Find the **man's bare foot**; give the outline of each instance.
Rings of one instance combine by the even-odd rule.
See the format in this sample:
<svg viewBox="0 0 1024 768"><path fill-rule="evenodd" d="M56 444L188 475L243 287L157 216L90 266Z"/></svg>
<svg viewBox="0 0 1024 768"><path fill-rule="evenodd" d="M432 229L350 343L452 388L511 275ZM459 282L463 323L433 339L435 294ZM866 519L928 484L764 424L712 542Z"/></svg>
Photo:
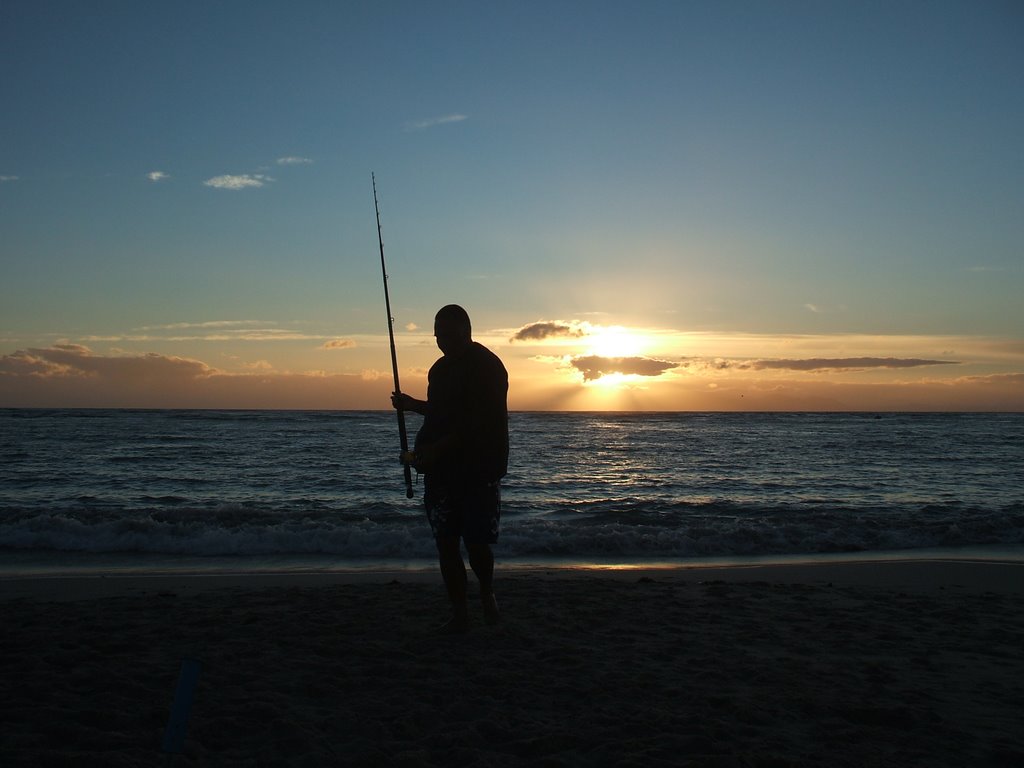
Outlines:
<svg viewBox="0 0 1024 768"><path fill-rule="evenodd" d="M481 595L481 601L483 609L485 622L489 625L494 625L498 624L500 620L500 616L497 604L496 599L493 593L489 593L485 595Z"/></svg>

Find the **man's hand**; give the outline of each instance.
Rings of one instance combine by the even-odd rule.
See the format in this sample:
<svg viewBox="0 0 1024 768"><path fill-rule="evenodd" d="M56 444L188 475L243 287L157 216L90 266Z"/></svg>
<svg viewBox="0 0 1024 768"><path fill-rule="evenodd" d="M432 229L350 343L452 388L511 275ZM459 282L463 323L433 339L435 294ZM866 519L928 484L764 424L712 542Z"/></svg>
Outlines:
<svg viewBox="0 0 1024 768"><path fill-rule="evenodd" d="M408 464L415 468L418 472L423 473L430 471L437 461L438 452L436 448L432 446L426 446L415 452L411 451L404 452L400 456L400 461L404 464Z"/></svg>
<svg viewBox="0 0 1024 768"><path fill-rule="evenodd" d="M391 401L394 408L405 411L412 411L417 413L424 414L426 406L425 402L416 399L404 393L397 392L391 394Z"/></svg>

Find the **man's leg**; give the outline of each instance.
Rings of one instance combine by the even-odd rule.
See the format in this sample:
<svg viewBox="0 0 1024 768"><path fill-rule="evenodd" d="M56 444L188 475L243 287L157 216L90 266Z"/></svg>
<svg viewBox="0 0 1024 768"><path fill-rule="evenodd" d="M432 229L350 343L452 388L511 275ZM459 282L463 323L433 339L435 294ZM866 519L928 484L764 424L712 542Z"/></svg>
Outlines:
<svg viewBox="0 0 1024 768"><path fill-rule="evenodd" d="M480 585L481 594L491 594L493 590L494 557L490 545L486 543L471 543L467 542L466 547L471 567Z"/></svg>
<svg viewBox="0 0 1024 768"><path fill-rule="evenodd" d="M472 543L466 542L466 547L471 567L480 585L480 596L485 618L488 624L494 624L498 622L499 617L496 600L493 591L494 559L492 549L488 543Z"/></svg>
<svg viewBox="0 0 1024 768"><path fill-rule="evenodd" d="M445 632L465 632L468 628L468 614L466 594L467 590L467 576L465 566L461 554L459 537L439 536L436 540L439 558L440 568L452 608L452 619L441 628Z"/></svg>

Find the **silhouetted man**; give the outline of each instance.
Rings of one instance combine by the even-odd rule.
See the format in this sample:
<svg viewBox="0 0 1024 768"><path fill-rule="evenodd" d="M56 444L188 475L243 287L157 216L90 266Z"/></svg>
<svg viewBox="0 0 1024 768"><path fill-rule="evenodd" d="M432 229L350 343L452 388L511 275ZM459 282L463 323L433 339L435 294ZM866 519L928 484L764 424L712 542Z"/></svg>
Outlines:
<svg viewBox="0 0 1024 768"><path fill-rule="evenodd" d="M470 319L463 307L448 304L436 313L434 327L435 340L443 355L429 370L426 402L405 395L392 395L393 406L425 415L412 454L402 457L424 475L426 513L437 545L440 567L452 607L452 619L441 628L444 633L460 633L468 630L467 575L459 543L464 541L470 565L479 582L484 617L488 624L497 623L499 616L493 589L494 556L490 546L497 541L500 516L500 479L506 474L508 461L507 371L499 358L484 346L472 340Z"/></svg>

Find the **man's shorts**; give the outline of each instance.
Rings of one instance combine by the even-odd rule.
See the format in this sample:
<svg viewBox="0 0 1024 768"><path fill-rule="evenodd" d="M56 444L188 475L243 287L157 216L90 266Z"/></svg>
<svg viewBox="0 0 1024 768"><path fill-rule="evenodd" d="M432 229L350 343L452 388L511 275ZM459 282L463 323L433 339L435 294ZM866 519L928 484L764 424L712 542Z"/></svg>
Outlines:
<svg viewBox="0 0 1024 768"><path fill-rule="evenodd" d="M498 537L501 507L499 482L451 486L430 479L429 474L424 481L424 501L428 520L435 538L448 537L460 537L468 543L495 543Z"/></svg>

